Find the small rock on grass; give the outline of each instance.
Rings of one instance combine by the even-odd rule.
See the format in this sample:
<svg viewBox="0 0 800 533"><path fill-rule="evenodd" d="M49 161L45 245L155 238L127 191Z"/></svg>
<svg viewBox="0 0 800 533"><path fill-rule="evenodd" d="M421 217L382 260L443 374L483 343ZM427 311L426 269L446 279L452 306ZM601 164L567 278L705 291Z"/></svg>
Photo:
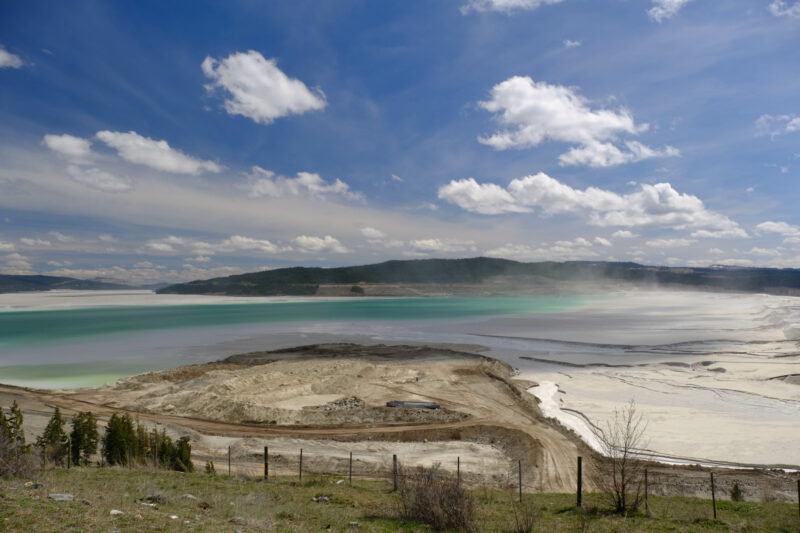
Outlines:
<svg viewBox="0 0 800 533"><path fill-rule="evenodd" d="M124 513L123 511L115 509L112 509L109 514L112 516L116 516L123 515Z"/></svg>
<svg viewBox="0 0 800 533"><path fill-rule="evenodd" d="M48 498L58 501L72 501L74 500L74 496L72 494L64 493L52 493L48 495Z"/></svg>
<svg viewBox="0 0 800 533"><path fill-rule="evenodd" d="M197 500L197 497L189 493L186 493L181 496L185 499L192 500Z"/></svg>

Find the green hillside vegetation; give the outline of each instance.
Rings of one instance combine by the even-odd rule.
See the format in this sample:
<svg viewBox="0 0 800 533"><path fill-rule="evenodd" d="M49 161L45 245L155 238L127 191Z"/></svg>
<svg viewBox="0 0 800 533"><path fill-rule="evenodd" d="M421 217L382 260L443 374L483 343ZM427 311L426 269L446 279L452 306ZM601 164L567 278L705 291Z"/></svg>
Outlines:
<svg viewBox="0 0 800 533"><path fill-rule="evenodd" d="M0 293L38 291L44 291L58 289L85 290L121 290L134 288L133 286L121 283L91 280L84 280L68 277L61 277L38 275L0 275Z"/></svg>
<svg viewBox="0 0 800 533"><path fill-rule="evenodd" d="M241 295L314 295L322 284L354 285L363 284L478 284L496 276L528 278L534 277L555 282L578 281L615 281L736 291L786 293L800 290L800 269L788 269L721 267L696 268L674 267L652 267L629 262L593 262L585 261L524 263L502 259L480 257L463 259L394 260L370 265L330 268L293 267L196 281L161 288L158 293ZM356 289L352 295L362 294Z"/></svg>

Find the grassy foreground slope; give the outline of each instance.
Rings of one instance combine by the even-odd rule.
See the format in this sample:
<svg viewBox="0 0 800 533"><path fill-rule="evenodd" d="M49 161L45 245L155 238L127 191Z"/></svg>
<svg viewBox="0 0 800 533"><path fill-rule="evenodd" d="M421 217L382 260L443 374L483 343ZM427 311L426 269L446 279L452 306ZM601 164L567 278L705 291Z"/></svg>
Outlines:
<svg viewBox="0 0 800 533"><path fill-rule="evenodd" d="M309 475L300 483L288 478L255 481L217 476L104 468L74 468L70 470L49 470L40 474L35 485L19 480L0 480L0 531L312 531L431 531L426 525L399 519L399 499L386 481L357 479L351 488L344 477ZM517 493L474 487L476 532L514 532L514 513L534 513L534 531L650 532L673 531L753 531L796 532L800 526L797 504L718 501L718 520L713 520L710 501L691 498L650 497L650 517L640 514L624 518L604 512L605 504L600 495L584 495L584 510L575 509L574 494L526 494L523 506L515 504ZM50 493L70 493L75 501L57 501L47 498Z"/></svg>
<svg viewBox="0 0 800 533"><path fill-rule="evenodd" d="M748 292L768 292L780 294L800 294L800 269L717 267L699 268L677 267L655 267L626 262L597 262L581 261L524 263L502 259L480 257L460 259L394 260L376 264L333 268L293 267L189 282L161 288L158 293L241 295L314 295L322 285L397 284L480 284L494 278L502 277L512 281L516 278L529 284L538 282L608 281Z"/></svg>

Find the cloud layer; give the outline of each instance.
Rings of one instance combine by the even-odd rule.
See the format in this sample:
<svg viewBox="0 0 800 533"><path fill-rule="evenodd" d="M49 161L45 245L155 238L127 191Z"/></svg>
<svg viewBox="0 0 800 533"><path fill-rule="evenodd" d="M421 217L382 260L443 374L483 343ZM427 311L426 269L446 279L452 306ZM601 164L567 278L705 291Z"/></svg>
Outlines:
<svg viewBox="0 0 800 533"><path fill-rule="evenodd" d="M461 12L465 14L471 11L476 11L480 12L489 11L495 11L507 13L507 14L517 10L533 10L543 5L556 4L564 0L471 0L461 7Z"/></svg>
<svg viewBox="0 0 800 533"><path fill-rule="evenodd" d="M665 19L669 19L676 15L678 11L692 0L653 0L653 6L647 12L649 17L653 20L660 23Z"/></svg>
<svg viewBox="0 0 800 533"><path fill-rule="evenodd" d="M268 197L277 198L291 196L304 196L318 198L334 196L349 200L363 200L363 194L351 191L349 185L337 178L334 182L326 182L317 173L298 172L295 178L289 178L277 175L273 172L262 168L258 166L254 166L250 175L250 181L246 187L250 197Z"/></svg>
<svg viewBox="0 0 800 533"><path fill-rule="evenodd" d="M174 173L189 174L197 174L201 172L220 172L222 167L212 161L205 161L191 157L173 148L164 140L155 140L132 131L126 133L107 131L99 131L96 135L97 139L116 150L120 157L130 162L143 165L157 170Z"/></svg>
<svg viewBox="0 0 800 533"><path fill-rule="evenodd" d="M326 99L324 94L319 88L312 92L302 81L289 77L277 67L276 59L266 59L258 51L235 52L220 61L209 56L202 63L203 73L213 81L206 86L209 91L219 89L228 94L223 106L229 114L247 117L260 124L269 124L278 118L294 114L302 114L309 111L320 110L326 106Z"/></svg>
<svg viewBox="0 0 800 533"><path fill-rule="evenodd" d="M627 141L620 147L615 143L621 134L636 135L648 129L648 124L637 125L629 110L622 108L616 111L605 109L591 109L588 100L572 88L535 81L526 76L515 76L495 85L490 92L490 100L479 102L479 106L494 114L495 120L506 128L486 137L479 137L478 141L499 150L528 148L534 147L547 140L563 142L578 145L559 157L560 165L585 165L593 167L606 167L655 157L678 156L680 151L669 146L661 150L651 148L637 141Z"/></svg>
<svg viewBox="0 0 800 533"><path fill-rule="evenodd" d="M679 193L668 183L642 184L639 191L624 195L594 187L583 190L575 189L541 172L537 174L512 180L506 189L493 183L480 184L471 178L454 180L439 189L439 198L459 206L468 211L486 214L496 214L531 211L536 207L546 215L566 213L587 216L590 223L597 226L612 226L638 228L669 228L677 230L692 230L695 237L746 237L747 233L736 223L724 215L708 210L697 196Z"/></svg>

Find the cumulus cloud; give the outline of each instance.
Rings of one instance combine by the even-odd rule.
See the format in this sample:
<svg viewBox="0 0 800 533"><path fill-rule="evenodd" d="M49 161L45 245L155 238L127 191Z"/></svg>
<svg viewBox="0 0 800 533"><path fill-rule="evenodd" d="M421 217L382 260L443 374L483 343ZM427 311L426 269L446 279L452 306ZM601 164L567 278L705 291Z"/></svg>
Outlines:
<svg viewBox="0 0 800 533"><path fill-rule="evenodd" d="M487 215L517 212L528 212L532 210L519 204L510 192L497 184L490 183L480 184L472 178L468 178L460 180L453 180L439 189L438 198L455 204L469 211Z"/></svg>
<svg viewBox="0 0 800 533"><path fill-rule="evenodd" d="M237 235L233 235L225 239L215 242L211 242L171 235L160 239L154 239L146 242L145 247L151 251L168 253L189 251L193 254L203 257L220 253L245 252L278 253L287 250L267 240Z"/></svg>
<svg viewBox="0 0 800 533"><path fill-rule="evenodd" d="M61 243L69 243L74 241L74 238L63 234L57 231L51 231L47 233L50 235L56 240Z"/></svg>
<svg viewBox="0 0 800 533"><path fill-rule="evenodd" d="M784 236L784 242L791 243L800 243L800 227L783 222L766 221L761 223L756 226L756 232L763 235L764 234L775 233Z"/></svg>
<svg viewBox="0 0 800 533"><path fill-rule="evenodd" d="M301 235L294 239L293 242L298 248L301 251L309 253L329 252L336 253L346 253L350 251L335 238L331 236L326 236L322 237Z"/></svg>
<svg viewBox="0 0 800 533"><path fill-rule="evenodd" d="M650 240L646 242L646 246L657 248L667 248L684 247L688 246L697 242L697 241L693 239L677 238L662 238L660 239L656 239Z"/></svg>
<svg viewBox="0 0 800 533"><path fill-rule="evenodd" d="M6 274L19 275L32 274L32 267L28 260L28 258L16 252L8 255L3 258L3 265L0 269L0 273Z"/></svg>
<svg viewBox="0 0 800 533"><path fill-rule="evenodd" d="M550 260L559 261L576 260L596 258L598 254L592 248L592 243L583 238L577 238L571 241L567 240L557 241L553 243L542 243L537 246L509 243L497 248L491 249L485 252L485 256L511 259L521 261L545 261Z"/></svg>
<svg viewBox="0 0 800 533"><path fill-rule="evenodd" d="M379 240L383 239L387 237L386 233L378 229L370 227L365 227L360 230L363 236L368 239Z"/></svg>
<svg viewBox="0 0 800 533"><path fill-rule="evenodd" d="M414 252L423 253L471 252L477 251L474 241L470 240L453 239L445 238L429 238L425 239L411 240L408 244Z"/></svg>
<svg viewBox="0 0 800 533"><path fill-rule="evenodd" d="M19 238L20 242L24 245L28 247L40 248L45 247L51 247L51 242L46 240L35 238Z"/></svg>
<svg viewBox="0 0 800 533"><path fill-rule="evenodd" d="M628 141L621 147L615 144L621 134L637 135L649 128L647 124L637 125L629 110L590 109L588 100L572 88L543 82L536 82L529 77L515 76L495 85L490 92L490 100L479 102L479 106L494 114L495 120L507 128L496 132L488 137L479 137L478 141L499 150L529 148L548 140L578 145L559 157L561 165L586 165L594 167L605 167L657 157L665 157L681 155L676 148L668 146L661 150L651 148L639 142Z"/></svg>
<svg viewBox="0 0 800 533"><path fill-rule="evenodd" d="M271 197L276 198L290 196L307 196L319 198L330 196L337 196L350 200L363 200L363 194L351 191L349 185L338 179L332 182L327 182L316 173L298 172L295 178L289 178L277 175L273 172L262 168L258 166L254 166L249 176L250 182L245 186L250 197Z"/></svg>
<svg viewBox="0 0 800 533"><path fill-rule="evenodd" d="M96 168L85 168L70 164L67 168L67 173L71 179L85 186L105 192L125 192L131 190L132 186L129 180L114 175L106 171Z"/></svg>
<svg viewBox="0 0 800 533"><path fill-rule="evenodd" d="M774 0L768 7L769 11L775 16L779 16L780 17L785 16L793 18L800 18L800 2L796 2L790 5L790 4L783 0Z"/></svg>
<svg viewBox="0 0 800 533"><path fill-rule="evenodd" d="M220 89L228 94L223 106L230 115L241 115L261 124L270 124L276 119L284 116L322 109L327 105L324 93L319 88L312 91L301 81L289 77L277 67L275 59L266 59L258 51L251 51L233 53L226 58L218 60L209 56L202 62L202 72L213 81L205 87L210 91Z"/></svg>
<svg viewBox="0 0 800 533"><path fill-rule="evenodd" d="M563 42L564 46L568 48L580 47L582 44L582 42L578 40L574 40L566 39Z"/></svg>
<svg viewBox="0 0 800 533"><path fill-rule="evenodd" d="M612 246L612 242L607 239L600 237L594 237L594 242L599 245L608 247Z"/></svg>
<svg viewBox="0 0 800 533"><path fill-rule="evenodd" d="M461 7L461 12L464 14L474 11L480 12L491 11L502 12L508 14L517 10L533 10L543 5L556 4L564 0L469 0L469 2Z"/></svg>
<svg viewBox="0 0 800 533"><path fill-rule="evenodd" d="M61 155L74 160L89 160L93 155L91 148L91 140L66 134L58 135L48 134L43 137L43 144L49 149Z"/></svg>
<svg viewBox="0 0 800 533"><path fill-rule="evenodd" d="M619 230L612 233L612 237L627 239L631 238L636 237L636 235L630 231L626 230Z"/></svg>
<svg viewBox="0 0 800 533"><path fill-rule="evenodd" d="M528 211L538 208L546 215L569 213L587 216L591 224L599 226L644 227L663 227L679 230L694 230L693 237L746 237L747 233L735 222L721 214L708 210L700 199L694 196L677 192L669 183L641 184L638 191L624 195L594 187L583 190L573 188L541 172L537 174L512 180L506 189L495 184L479 184L472 178L454 180L439 189L439 198L459 206L468 211L484 214L495 214Z"/></svg>
<svg viewBox="0 0 800 533"><path fill-rule="evenodd" d="M769 135L773 140L776 136L800 131L800 117L794 114L776 115L765 114L759 117L756 121L756 134L759 136Z"/></svg>
<svg viewBox="0 0 800 533"><path fill-rule="evenodd" d="M759 247L754 247L745 253L749 255L766 256L774 257L778 257L782 255L781 251L777 249L770 249Z"/></svg>
<svg viewBox="0 0 800 533"><path fill-rule="evenodd" d="M100 131L95 135L98 139L116 150L120 157L130 162L166 172L188 174L197 174L204 171L217 173L221 171L223 167L212 161L202 160L191 157L173 148L164 140L156 140L142 136L133 131L124 132Z"/></svg>
<svg viewBox="0 0 800 533"><path fill-rule="evenodd" d="M9 52L0 44L0 68L20 68L23 64L22 59L18 56L14 54Z"/></svg>
<svg viewBox="0 0 800 533"><path fill-rule="evenodd" d="M653 0L653 6L647 12L649 17L653 20L660 23L662 20L672 18L678 11L692 0Z"/></svg>

